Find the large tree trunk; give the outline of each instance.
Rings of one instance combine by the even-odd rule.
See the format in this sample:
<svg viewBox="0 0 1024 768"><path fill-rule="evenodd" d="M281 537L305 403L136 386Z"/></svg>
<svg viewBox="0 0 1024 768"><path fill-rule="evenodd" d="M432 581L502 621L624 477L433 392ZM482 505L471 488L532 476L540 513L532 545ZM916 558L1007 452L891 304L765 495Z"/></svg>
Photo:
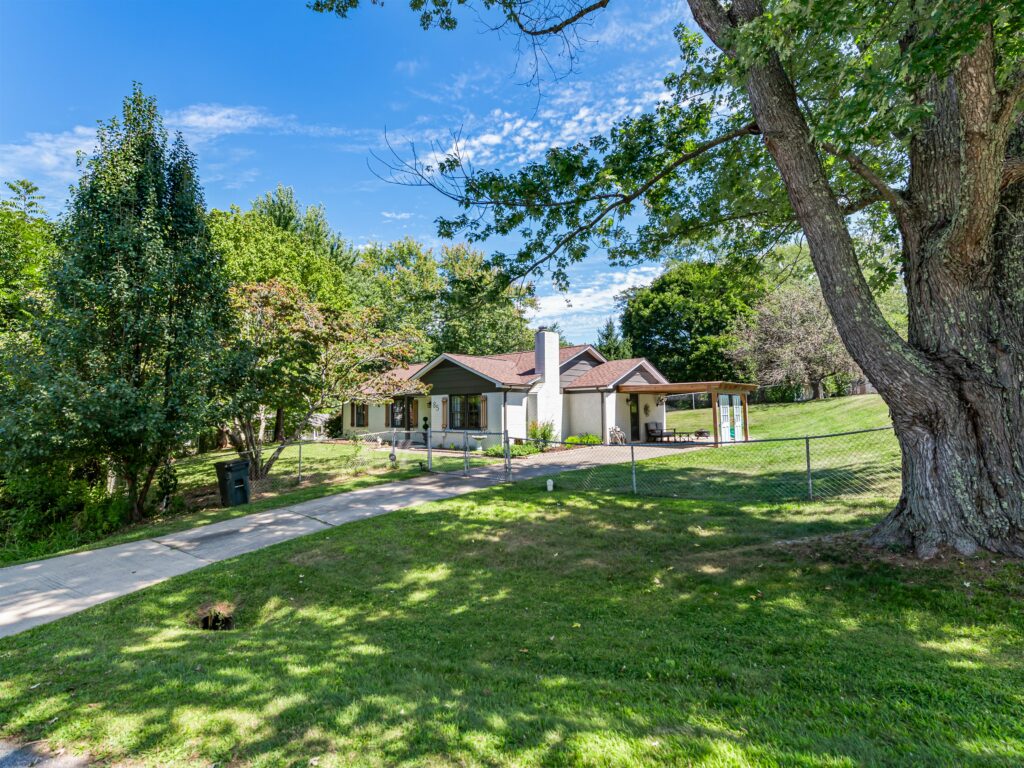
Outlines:
<svg viewBox="0 0 1024 768"><path fill-rule="evenodd" d="M995 89L992 32L946 78L933 80L919 100L934 106L931 116L915 130L910 148L910 177L906 192L894 191L868 173L864 179L878 188L899 223L903 243L910 318L910 343L904 343L885 322L862 275L847 224L829 183L802 112L793 83L776 57L770 55L747 69L746 86L754 116L784 182L791 203L806 237L825 298L845 345L889 406L903 454L903 491L897 507L872 533L875 545L911 548L924 558L947 546L968 555L979 548L1024 556L1024 191L1001 181L1015 107ZM759 0L735 0L728 16L716 0L689 0L696 20L720 48L729 45L728 28L755 19L762 11ZM1011 157L1024 155L1021 127L1008 145Z"/></svg>
<svg viewBox="0 0 1024 768"><path fill-rule="evenodd" d="M285 440L284 423L284 409L281 407L277 407L275 414L275 422L272 442L280 443Z"/></svg>

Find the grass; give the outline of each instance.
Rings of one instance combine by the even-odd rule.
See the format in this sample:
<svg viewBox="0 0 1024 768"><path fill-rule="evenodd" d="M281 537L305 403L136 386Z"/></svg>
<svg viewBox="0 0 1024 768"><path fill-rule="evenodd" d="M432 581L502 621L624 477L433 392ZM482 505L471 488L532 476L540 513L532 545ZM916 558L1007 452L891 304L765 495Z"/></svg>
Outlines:
<svg viewBox="0 0 1024 768"><path fill-rule="evenodd" d="M1018 561L946 559L923 567L892 556L865 557L854 532L883 515L892 500L864 498L794 504L648 499L574 491L544 492L537 481L488 490L344 526L204 569L0 642L0 736L33 740L129 765L376 766L1016 766L1024 762L1024 574ZM222 601L236 606L235 630L204 633L193 624L199 606ZM812 543L777 543L826 534Z"/></svg>
<svg viewBox="0 0 1024 768"><path fill-rule="evenodd" d="M759 439L820 435L886 426L891 422L887 407L878 395L860 395L808 402L758 405L749 405L748 412L751 439ZM667 426L683 432L692 432L698 429L712 430L712 413L710 407L705 409L668 411Z"/></svg>
<svg viewBox="0 0 1024 768"><path fill-rule="evenodd" d="M810 492L817 498L870 496L896 498L900 492L901 466L899 446L893 430L881 430L839 437L804 440L741 443L694 449L668 448L672 454L665 456L664 446L641 446L633 449L636 460L636 487L640 494L703 500L726 500L742 502L787 501L807 499ZM560 486L574 489L621 493L632 493L633 474L628 449L618 447L599 450L619 452L621 462L563 474L559 480ZM811 461L811 489L808 485L807 463L808 447Z"/></svg>

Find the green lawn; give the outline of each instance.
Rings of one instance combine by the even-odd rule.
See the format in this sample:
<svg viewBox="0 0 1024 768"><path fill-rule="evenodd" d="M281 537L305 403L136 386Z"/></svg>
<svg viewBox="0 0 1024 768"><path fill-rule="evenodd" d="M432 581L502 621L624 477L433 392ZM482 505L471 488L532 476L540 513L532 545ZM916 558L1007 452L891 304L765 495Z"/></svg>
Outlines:
<svg viewBox="0 0 1024 768"><path fill-rule="evenodd" d="M547 494L533 480L352 524L203 569L0 643L0 736L90 752L97 758L140 765L325 766L1020 766L1024 759L1024 574L1020 563L997 558L916 565L891 556L864 557L853 532L884 515L892 501L866 498L795 504L688 501L564 491ZM235 630L205 633L192 625L197 606L217 599L237 605ZM793 539L838 533L803 545Z"/></svg>
<svg viewBox="0 0 1024 768"><path fill-rule="evenodd" d="M728 444L720 447L674 448L669 456L658 456L667 450L664 446L635 447L637 491L642 495L666 496L697 500L752 502L805 500L813 489L814 498L871 496L897 499L900 490L901 466L899 445L891 428L837 437L810 439L811 489L808 485L807 445L803 439ZM620 447L598 449L619 452L618 463L566 473L557 482L570 489L631 493L633 478L628 449Z"/></svg>
<svg viewBox="0 0 1024 768"><path fill-rule="evenodd" d="M807 402L760 405L751 405L748 409L751 439L761 439L829 434L883 426L891 423L887 407L878 395L862 395ZM684 432L692 432L698 429L711 430L713 425L710 407L705 409L668 411L667 420L668 427Z"/></svg>

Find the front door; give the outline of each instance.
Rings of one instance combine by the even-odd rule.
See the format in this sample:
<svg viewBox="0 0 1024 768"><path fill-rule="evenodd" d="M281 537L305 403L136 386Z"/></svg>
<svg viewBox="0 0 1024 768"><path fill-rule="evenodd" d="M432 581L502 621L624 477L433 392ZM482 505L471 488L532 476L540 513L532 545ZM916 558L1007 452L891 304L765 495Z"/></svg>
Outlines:
<svg viewBox="0 0 1024 768"><path fill-rule="evenodd" d="M633 392L629 397L630 433L631 441L636 442L640 442L640 424L639 395Z"/></svg>

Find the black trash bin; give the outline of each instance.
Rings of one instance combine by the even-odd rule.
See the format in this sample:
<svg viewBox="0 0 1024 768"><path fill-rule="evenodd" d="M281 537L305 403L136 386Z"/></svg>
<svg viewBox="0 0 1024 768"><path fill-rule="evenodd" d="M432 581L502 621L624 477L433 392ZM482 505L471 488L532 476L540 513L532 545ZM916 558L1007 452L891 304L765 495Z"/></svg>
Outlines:
<svg viewBox="0 0 1024 768"><path fill-rule="evenodd" d="M249 469L250 463L248 459L240 459L215 463L221 502L222 506L229 507L248 503L250 499Z"/></svg>

